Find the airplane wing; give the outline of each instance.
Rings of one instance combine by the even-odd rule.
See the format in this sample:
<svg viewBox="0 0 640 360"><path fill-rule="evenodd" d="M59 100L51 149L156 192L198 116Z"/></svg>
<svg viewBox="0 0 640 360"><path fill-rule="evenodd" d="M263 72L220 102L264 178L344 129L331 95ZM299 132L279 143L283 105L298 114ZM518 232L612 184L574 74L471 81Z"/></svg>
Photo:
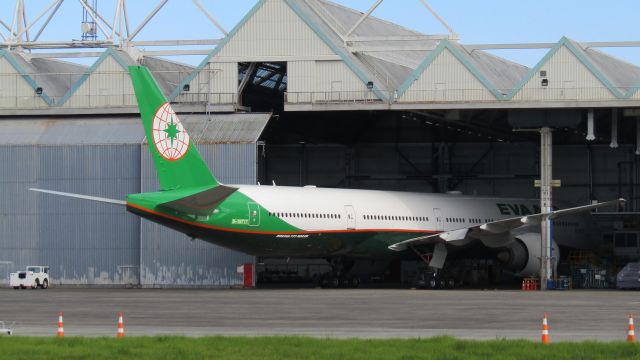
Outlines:
<svg viewBox="0 0 640 360"><path fill-rule="evenodd" d="M76 198L86 200L95 201L99 202L106 203L123 206L126 205L126 201L114 199L105 198L86 195L73 193L69 193L50 190L34 188L29 188L30 191L33 191L50 194L61 196Z"/></svg>
<svg viewBox="0 0 640 360"><path fill-rule="evenodd" d="M624 198L591 205L588 205L553 211L547 214L541 213L524 216L504 219L475 226L443 232L438 234L414 238L390 245L389 249L396 251L402 251L414 246L421 245L439 243L448 243L454 245L460 245L468 243L468 238L475 238L479 239L494 238L499 241L503 239L510 231L526 225L539 224L547 217L553 219L593 210L598 208L624 204Z"/></svg>

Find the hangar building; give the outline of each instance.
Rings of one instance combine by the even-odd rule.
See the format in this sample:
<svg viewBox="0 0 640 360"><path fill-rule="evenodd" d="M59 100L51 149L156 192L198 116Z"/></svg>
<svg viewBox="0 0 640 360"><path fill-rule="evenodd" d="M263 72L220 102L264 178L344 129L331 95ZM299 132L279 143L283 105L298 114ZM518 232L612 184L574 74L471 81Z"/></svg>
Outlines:
<svg viewBox="0 0 640 360"><path fill-rule="evenodd" d="M623 197L629 200L625 212L594 215L603 227L635 234L640 227L632 213L640 210L640 68L599 50L614 46L640 46L633 42L581 43L565 37L552 44L536 44L549 50L533 69L492 54L490 49L529 48L527 44L462 44L455 34L426 35L325 0L260 0L223 39L199 42L216 45L196 67L175 62L122 34L119 40L76 42L73 47L95 48L84 56L97 58L89 67L66 60L72 54L52 51L53 46L29 40L14 32L0 46L0 156L3 166L0 181L0 282L4 285L9 271L40 263L51 266L53 283L68 285L210 286L224 287L242 284L235 267L256 259L186 237L126 213L119 207L50 197L27 191L30 186L120 199L129 193L156 190L157 184L147 151L127 66L139 63L149 67L168 99L173 102L214 173L224 183L296 185L461 193L492 196L539 197L533 181L539 178L538 134L512 130L554 127L554 177L562 180L562 187L555 190L554 200L574 205Z"/></svg>

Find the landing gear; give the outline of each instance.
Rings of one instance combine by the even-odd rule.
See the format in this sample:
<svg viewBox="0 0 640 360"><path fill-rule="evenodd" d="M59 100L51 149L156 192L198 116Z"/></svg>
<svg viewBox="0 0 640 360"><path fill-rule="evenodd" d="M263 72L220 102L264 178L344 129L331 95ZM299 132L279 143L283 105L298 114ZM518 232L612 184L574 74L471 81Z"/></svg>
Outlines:
<svg viewBox="0 0 640 360"><path fill-rule="evenodd" d="M422 275L418 282L418 285L427 289L452 289L459 285L452 272L447 271L447 267L444 266L447 255L446 247L442 244L437 244L433 247L432 252L423 252L413 247L410 248L415 252L425 265Z"/></svg>
<svg viewBox="0 0 640 360"><path fill-rule="evenodd" d="M431 269L427 269L423 272L422 279L419 283L423 287L427 289L452 289L456 288L459 284L451 274L448 274L442 270L438 271Z"/></svg>
<svg viewBox="0 0 640 360"><path fill-rule="evenodd" d="M317 284L318 285L323 288L356 288L360 286L361 281L359 277L347 275L355 263L353 260L342 258L332 258L327 260L331 266L332 271L321 275Z"/></svg>

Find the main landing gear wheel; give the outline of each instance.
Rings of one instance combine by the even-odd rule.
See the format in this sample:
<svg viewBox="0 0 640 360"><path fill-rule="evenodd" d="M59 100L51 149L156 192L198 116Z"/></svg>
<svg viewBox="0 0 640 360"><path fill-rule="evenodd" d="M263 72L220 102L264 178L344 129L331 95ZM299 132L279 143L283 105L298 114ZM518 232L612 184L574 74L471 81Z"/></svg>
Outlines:
<svg viewBox="0 0 640 360"><path fill-rule="evenodd" d="M435 277L433 277L429 279L428 284L427 284L429 289L437 289L438 283L438 279Z"/></svg>

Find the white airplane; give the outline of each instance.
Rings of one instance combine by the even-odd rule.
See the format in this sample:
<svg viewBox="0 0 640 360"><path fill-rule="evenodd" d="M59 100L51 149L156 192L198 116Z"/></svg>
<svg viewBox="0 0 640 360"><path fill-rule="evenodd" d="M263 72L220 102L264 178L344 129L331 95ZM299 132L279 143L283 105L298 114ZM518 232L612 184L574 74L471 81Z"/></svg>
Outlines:
<svg viewBox="0 0 640 360"><path fill-rule="evenodd" d="M539 272L541 249L540 223L547 217L553 220L603 207L619 205L625 201L620 199L597 204L565 209L542 215L535 199L512 199L436 194L306 187L221 185L210 172L180 121L162 94L147 68L135 66L130 71L137 97L143 124L161 187L159 192L128 195L125 201L38 189L32 190L126 206L127 210L140 216L199 239L256 256L322 258L330 259L336 271L331 275L331 284L342 284L355 259L393 259L403 252L415 253L432 268L440 269L444 266L449 250L478 242L494 250L499 260L517 276L535 275ZM584 219L575 221L555 221L553 253L558 254L558 244L579 249L592 246L577 233L589 224Z"/></svg>

